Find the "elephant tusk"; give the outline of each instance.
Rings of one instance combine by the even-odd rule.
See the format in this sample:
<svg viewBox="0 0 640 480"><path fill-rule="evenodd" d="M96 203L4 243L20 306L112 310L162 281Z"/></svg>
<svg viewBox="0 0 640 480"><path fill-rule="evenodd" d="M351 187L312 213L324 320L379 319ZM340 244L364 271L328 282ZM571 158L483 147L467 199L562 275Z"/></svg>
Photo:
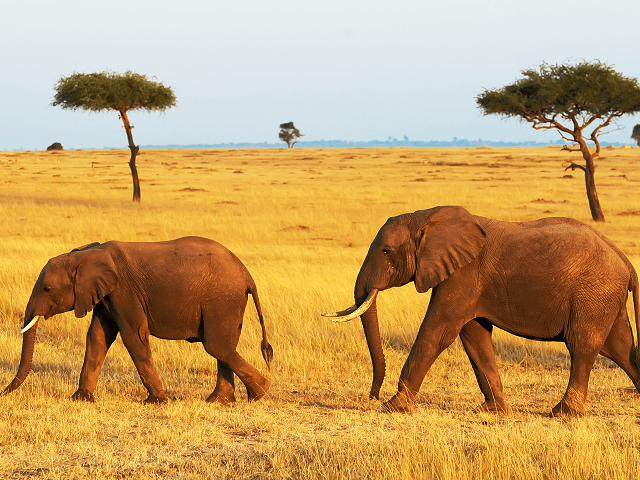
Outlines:
<svg viewBox="0 0 640 480"><path fill-rule="evenodd" d="M30 322L21 330L21 333L24 333L34 326L37 321L42 317L40 316L34 316Z"/></svg>
<svg viewBox="0 0 640 480"><path fill-rule="evenodd" d="M349 321L361 315L366 311L367 311L374 301L377 295L378 291L377 289L372 289L367 297L362 304L358 308L357 304L344 310L340 312L330 313L325 313L321 316L332 317L336 317L332 319L333 322L340 323Z"/></svg>
<svg viewBox="0 0 640 480"><path fill-rule="evenodd" d="M354 305L344 310L338 312L322 313L321 315L325 317L341 317L349 314L356 310L358 308L358 304L354 304Z"/></svg>

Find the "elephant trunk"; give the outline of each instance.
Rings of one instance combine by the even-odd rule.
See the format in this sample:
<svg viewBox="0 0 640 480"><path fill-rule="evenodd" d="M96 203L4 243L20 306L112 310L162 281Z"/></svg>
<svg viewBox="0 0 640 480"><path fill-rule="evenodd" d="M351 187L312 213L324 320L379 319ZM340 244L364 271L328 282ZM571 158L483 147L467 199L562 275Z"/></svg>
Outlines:
<svg viewBox="0 0 640 480"><path fill-rule="evenodd" d="M25 320L25 327L23 335L23 340L21 358L17 374L10 384L4 389L0 395L5 395L19 388L28 375L31 369L33 355L36 336L37 325L32 321L28 323ZM26 328L30 323L31 325L28 329ZM38 317L34 317L36 320Z"/></svg>
<svg viewBox="0 0 640 480"><path fill-rule="evenodd" d="M382 346L379 328L379 322L377 312L377 303L376 299L380 288L385 290L388 285L377 276L375 266L369 259L369 253L361 268L355 283L354 291L354 295L357 305L362 298L366 297L362 305L369 303L368 308L360 313L362 323L373 367L373 378L369 398L372 399L379 399L380 391L386 372L386 361Z"/></svg>
<svg viewBox="0 0 640 480"><path fill-rule="evenodd" d="M371 399L379 399L379 395L386 371L386 362L384 353L382 347L379 329L379 325L377 311L377 305L374 296L374 301L367 311L362 314L361 318L373 366L373 379L369 397Z"/></svg>

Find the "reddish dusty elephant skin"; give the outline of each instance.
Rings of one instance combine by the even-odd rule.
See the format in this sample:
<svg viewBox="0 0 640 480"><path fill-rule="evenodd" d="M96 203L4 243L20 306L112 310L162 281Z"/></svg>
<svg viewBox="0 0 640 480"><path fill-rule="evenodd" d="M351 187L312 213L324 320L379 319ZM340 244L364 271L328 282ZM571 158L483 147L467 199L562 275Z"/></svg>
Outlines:
<svg viewBox="0 0 640 480"><path fill-rule="evenodd" d="M186 237L165 242L122 242L92 243L51 259L41 271L25 310L22 355L17 375L1 394L6 394L18 388L28 375L31 365L38 319L73 310L79 319L93 309L92 319L87 335L86 351L77 391L71 397L76 400L93 401L99 374L109 348L119 333L149 394L146 403L162 403L167 401L149 346L149 335L164 339L201 342L208 353L218 360L217 385L208 400L225 404L235 401L234 373L246 386L249 400L259 400L268 391L270 383L258 370L246 362L236 351L248 297L251 293L260 320L263 336L260 349L268 366L274 354L268 342L256 286L247 269L233 253L215 241L198 237Z"/></svg>
<svg viewBox="0 0 640 480"><path fill-rule="evenodd" d="M598 354L608 357L623 369L640 393L640 360L626 310L628 291L633 293L635 320L638 326L638 276L626 256L598 231L578 221L567 218L548 218L530 222L509 223L472 215L462 207L444 206L389 218L372 243L355 282L355 305L343 311L325 315L343 321L361 315L374 369L371 397L378 398L385 373L385 361L378 328L376 296L379 291L413 282L418 292L432 291L430 303L414 344L402 370L396 395L383 405L386 411L408 412L413 409L415 398L432 363L459 335L485 399L480 409L499 412L507 409L492 342L493 326L525 338L566 343L571 357L570 379L565 395L552 411L552 415L583 415L590 372Z"/></svg>

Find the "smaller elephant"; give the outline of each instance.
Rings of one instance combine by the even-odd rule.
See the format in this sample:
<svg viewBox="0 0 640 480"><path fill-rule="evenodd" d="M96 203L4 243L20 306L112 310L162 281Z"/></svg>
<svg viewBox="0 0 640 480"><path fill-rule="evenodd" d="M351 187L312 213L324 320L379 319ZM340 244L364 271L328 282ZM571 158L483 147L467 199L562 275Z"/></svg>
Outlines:
<svg viewBox="0 0 640 480"><path fill-rule="evenodd" d="M442 206L389 218L373 240L355 283L355 305L343 311L323 314L344 322L360 315L375 371L369 397L377 399L385 374L385 361L378 325L376 297L379 291L413 282L419 293L432 289L430 303L414 344L402 370L396 395L383 406L389 411L410 412L426 374L435 360L459 335L485 399L482 410L503 411L507 409L492 342L493 326L524 338L565 343L571 358L570 380L565 395L552 410L552 415L583 415L590 372L599 353L622 367L640 393L640 359L626 309L628 293L632 291L636 326L640 329L638 276L631 262L610 240L593 228L571 218L547 218L535 221L510 223L472 215L462 207Z"/></svg>
<svg viewBox="0 0 640 480"><path fill-rule="evenodd" d="M149 394L144 403L165 403L167 399L154 363L149 344L149 335L165 339L201 342L208 353L218 360L217 385L206 401L226 404L235 401L234 372L246 386L249 400L258 400L267 393L271 383L259 371L244 360L236 351L241 331L248 294L252 295L262 329L261 351L264 359L269 367L274 352L268 342L261 308L255 283L243 263L229 250L215 241L199 237L185 237L164 242L122 242L92 243L50 259L39 275L25 310L22 352L18 373L1 394L6 394L18 388L26 378L31 368L38 320L73 310L77 318L81 318L94 309L87 336L85 357L79 380L79 387L71 399L93 402L100 371L109 348L119 334L133 361L141 379Z"/></svg>

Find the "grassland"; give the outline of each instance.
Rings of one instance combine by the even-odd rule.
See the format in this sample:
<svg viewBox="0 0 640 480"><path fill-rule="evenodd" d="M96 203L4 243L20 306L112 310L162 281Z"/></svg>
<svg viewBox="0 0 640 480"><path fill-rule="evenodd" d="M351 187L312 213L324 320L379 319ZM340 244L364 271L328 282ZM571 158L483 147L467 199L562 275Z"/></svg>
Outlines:
<svg viewBox="0 0 640 480"><path fill-rule="evenodd" d="M19 364L22 315L34 282L47 259L89 242L110 240L153 241L194 234L216 239L234 251L249 268L258 286L276 359L268 374L259 352L260 333L254 308L248 304L239 352L270 377L274 386L264 400L250 405L240 384L237 404L227 408L203 402L214 388L216 365L200 345L151 339L155 360L171 403L161 406L142 406L146 393L120 340L111 348L99 381L96 404L70 402L82 364L89 316L81 320L68 313L40 323L32 373L18 391L0 399L0 478L426 478L550 478L638 478L640 474L640 398L623 372L605 359L598 360L591 378L587 415L579 420L553 419L546 416L567 388L569 358L563 345L535 343L496 331L494 341L511 414L495 416L472 411L483 400L459 341L441 355L425 379L414 415L382 414L379 402L366 400L372 370L362 328L357 321L338 325L321 318L320 313L351 305L354 280L371 241L388 216L446 204L462 205L473 213L516 222L548 216L570 216L590 223L583 177L561 168L574 155L555 148L521 149L145 150L138 158L143 203L133 204L127 151L0 152L0 388L12 379ZM637 149L605 149L595 176L607 223L594 225L607 235L640 267L640 200L640 168ZM377 301L388 368L382 398L389 399L430 299L409 285L381 293Z"/></svg>

